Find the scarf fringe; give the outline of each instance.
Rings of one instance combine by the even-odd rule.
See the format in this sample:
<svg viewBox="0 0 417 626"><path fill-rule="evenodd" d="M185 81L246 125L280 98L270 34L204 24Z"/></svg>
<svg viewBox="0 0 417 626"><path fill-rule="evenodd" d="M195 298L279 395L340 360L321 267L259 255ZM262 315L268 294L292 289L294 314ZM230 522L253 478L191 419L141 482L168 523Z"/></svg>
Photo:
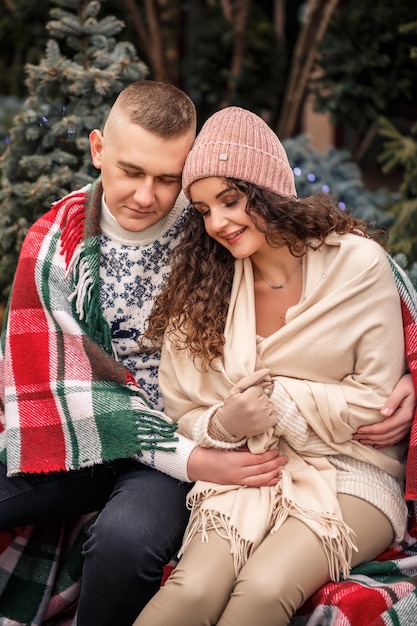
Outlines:
<svg viewBox="0 0 417 626"><path fill-rule="evenodd" d="M66 265L66 272L65 277L68 281L68 279L73 272L78 263L81 256L82 248L82 242L75 247L71 256Z"/></svg>
<svg viewBox="0 0 417 626"><path fill-rule="evenodd" d="M236 529L230 523L230 519L226 516L217 511L207 509L195 508L193 504L190 506L191 497L188 502L190 509L192 506L192 512L185 532L183 544L178 554L178 558L182 555L197 534L201 534L201 543L209 543L208 531L213 530L222 538L230 543L230 552L233 557L233 563L236 577L244 565L254 551L254 543L241 537Z"/></svg>
<svg viewBox="0 0 417 626"><path fill-rule="evenodd" d="M355 534L347 524L335 514L330 512L324 513L317 512L310 509L304 508L281 496L278 506L274 525L270 533L277 532L288 517L291 516L305 523L318 537L322 542L329 566L330 577L332 581L339 581L341 576L346 579L350 573L353 552L358 550L353 538ZM318 533L315 525L319 525L320 530Z"/></svg>
<svg viewBox="0 0 417 626"><path fill-rule="evenodd" d="M355 534L346 523L334 513L322 513L297 505L280 494L274 503L271 517L273 524L269 532L273 533L279 530L288 517L293 517L305 523L320 539L328 561L330 578L334 581L339 581L341 577L347 578L350 573L353 551L358 551L353 538ZM213 509L206 508L202 503L207 502L211 495L217 495L215 490L211 488L195 493L190 493L187 499L187 505L191 512L190 519L185 532L183 543L179 555L180 557L196 535L201 533L202 541L209 543L207 532L212 529L222 538L229 541L236 576L258 545L265 537L259 537L257 541L250 541L241 537L237 529L231 524L229 516Z"/></svg>

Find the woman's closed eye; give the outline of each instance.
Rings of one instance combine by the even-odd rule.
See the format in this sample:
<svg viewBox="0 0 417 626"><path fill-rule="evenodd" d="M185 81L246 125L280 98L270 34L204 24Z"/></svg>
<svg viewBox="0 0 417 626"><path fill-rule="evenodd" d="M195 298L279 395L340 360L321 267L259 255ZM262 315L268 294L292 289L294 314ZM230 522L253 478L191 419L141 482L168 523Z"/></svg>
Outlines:
<svg viewBox="0 0 417 626"><path fill-rule="evenodd" d="M192 203L191 206L195 210L203 217L207 216L210 212L210 207L202 203ZM239 205L242 198L240 195L231 199L224 200L221 205L224 208L228 209L232 209Z"/></svg>

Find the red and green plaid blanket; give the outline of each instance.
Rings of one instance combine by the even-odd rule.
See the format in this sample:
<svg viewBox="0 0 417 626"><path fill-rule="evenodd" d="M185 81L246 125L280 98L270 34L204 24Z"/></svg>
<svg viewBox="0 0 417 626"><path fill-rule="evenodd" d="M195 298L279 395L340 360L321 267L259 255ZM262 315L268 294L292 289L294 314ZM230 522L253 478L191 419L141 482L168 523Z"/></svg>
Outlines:
<svg viewBox="0 0 417 626"><path fill-rule="evenodd" d="M86 537L91 520L76 520L61 527L26 527L0 534L0 626L70 626L75 610L79 590L82 567L81 546ZM340 582L326 584L311 597L297 613L291 622L292 626L414 626L417 622L417 418L415 417L411 433L407 469L406 493L410 514L407 535L402 543L386 551L376 559L353 569L348 579ZM403 272L393 265L402 304L408 364L417 388L417 295ZM171 572L168 564L165 574Z"/></svg>
<svg viewBox="0 0 417 626"><path fill-rule="evenodd" d="M161 448L175 450L175 424L169 423L164 415L153 408L146 395L127 368L114 358L110 328L101 311L99 265L100 257L99 218L101 206L102 188L99 180L95 185L68 195L31 226L23 244L0 343L0 460L7 465L8 475L76 469L137 454L140 450Z"/></svg>

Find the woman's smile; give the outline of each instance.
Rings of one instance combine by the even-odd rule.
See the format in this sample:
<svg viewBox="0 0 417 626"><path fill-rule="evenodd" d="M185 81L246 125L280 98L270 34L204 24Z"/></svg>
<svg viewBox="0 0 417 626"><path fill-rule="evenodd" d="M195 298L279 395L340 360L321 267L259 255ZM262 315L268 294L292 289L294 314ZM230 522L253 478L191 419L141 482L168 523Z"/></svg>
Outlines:
<svg viewBox="0 0 417 626"><path fill-rule="evenodd" d="M227 235L224 235L223 238L229 243L233 243L246 231L247 227L246 226L239 229L239 230Z"/></svg>

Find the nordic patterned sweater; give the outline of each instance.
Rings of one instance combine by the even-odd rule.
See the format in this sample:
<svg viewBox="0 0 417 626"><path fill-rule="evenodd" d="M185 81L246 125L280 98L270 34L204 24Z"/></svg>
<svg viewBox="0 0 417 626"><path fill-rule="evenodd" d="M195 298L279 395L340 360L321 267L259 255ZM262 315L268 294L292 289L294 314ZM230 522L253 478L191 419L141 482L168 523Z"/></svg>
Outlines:
<svg viewBox="0 0 417 626"><path fill-rule="evenodd" d="M145 353L140 351L137 340L143 332L156 295L159 291L169 271L169 255L179 238L186 199L181 193L175 205L168 216L142 232L127 231L120 226L107 207L103 197L100 221L100 248L101 252L100 265L100 303L103 314L111 328L113 345L117 359L131 371L140 387L146 392L154 407L163 411L162 398L158 383L158 371L160 359L160 350L151 350ZM178 434L179 440L176 445L176 453L157 451L142 451L139 456L142 462L183 480L188 481L186 466L189 455L196 444Z"/></svg>

